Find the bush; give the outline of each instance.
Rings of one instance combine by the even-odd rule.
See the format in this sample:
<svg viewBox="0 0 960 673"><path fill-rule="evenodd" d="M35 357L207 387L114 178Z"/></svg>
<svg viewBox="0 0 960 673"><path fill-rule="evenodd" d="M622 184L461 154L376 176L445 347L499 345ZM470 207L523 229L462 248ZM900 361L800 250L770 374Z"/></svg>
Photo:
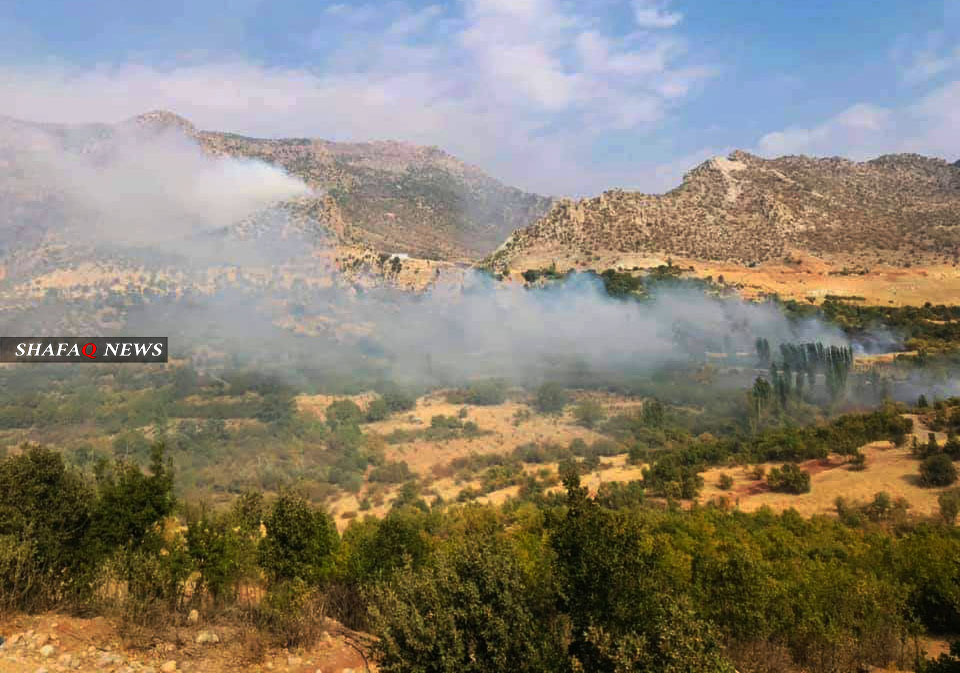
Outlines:
<svg viewBox="0 0 960 673"><path fill-rule="evenodd" d="M502 404L506 398L507 386L506 382L500 379L487 379L474 382L469 385L463 395L463 402L468 404L479 405L495 405Z"/></svg>
<svg viewBox="0 0 960 673"><path fill-rule="evenodd" d="M721 490L728 491L732 489L734 482L733 477L730 475L725 473L720 475L718 482L718 486Z"/></svg>
<svg viewBox="0 0 960 673"><path fill-rule="evenodd" d="M351 400L346 399L335 401L328 406L325 413L326 422L332 428L359 424L365 419L365 415L361 408Z"/></svg>
<svg viewBox="0 0 960 673"><path fill-rule="evenodd" d="M527 574L517 554L496 538L474 536L443 549L421 569L404 568L389 583L374 588L372 614L379 668L386 673L413 671L444 673L479 673L515 671L542 672L563 670L563 644L548 601L537 590L541 582Z"/></svg>
<svg viewBox="0 0 960 673"><path fill-rule="evenodd" d="M309 647L314 644L322 632L323 621L322 598L317 590L300 578L280 581L269 589L257 607L256 612L257 625L272 636L277 644L284 647Z"/></svg>
<svg viewBox="0 0 960 673"><path fill-rule="evenodd" d="M93 493L77 472L66 467L60 453L35 446L27 448L22 454L0 461L0 600L17 609L41 609L61 599L69 585L64 585L62 578L77 578L91 559L87 536L95 506Z"/></svg>
<svg viewBox="0 0 960 673"><path fill-rule="evenodd" d="M534 405L540 412L549 414L562 412L563 409L567 402L567 394L563 387L557 383L546 383L538 388Z"/></svg>
<svg viewBox="0 0 960 673"><path fill-rule="evenodd" d="M797 494L809 492L811 488L810 483L810 475L794 464L787 463L778 468L772 468L767 476L767 483L771 490Z"/></svg>
<svg viewBox="0 0 960 673"><path fill-rule="evenodd" d="M311 585L319 585L327 579L332 563L333 554L339 541L335 526L330 516L322 511L316 510L301 496L285 491L276 500L265 522L266 534L259 544L259 563L274 583L299 579Z"/></svg>
<svg viewBox="0 0 960 673"><path fill-rule="evenodd" d="M368 405L365 418L367 422L376 422L386 419L390 414L390 409L386 401L382 398L376 398Z"/></svg>
<svg viewBox="0 0 960 673"><path fill-rule="evenodd" d="M579 403L574 407L573 414L578 424L588 428L592 428L606 417L605 411L602 405L595 401L587 399Z"/></svg>
<svg viewBox="0 0 960 673"><path fill-rule="evenodd" d="M405 461L389 462L372 470L367 478L371 482L394 483L402 483L414 477Z"/></svg>
<svg viewBox="0 0 960 673"><path fill-rule="evenodd" d="M383 394L382 398L391 413L406 411L413 409L416 405L416 398L410 395L396 391L391 391Z"/></svg>
<svg viewBox="0 0 960 673"><path fill-rule="evenodd" d="M954 483L957 479L957 471L952 461L948 455L942 454L934 454L924 459L920 466L920 481L924 486L933 487L939 487L948 486Z"/></svg>
<svg viewBox="0 0 960 673"><path fill-rule="evenodd" d="M942 520L948 525L954 525L956 521L958 514L960 514L960 489L955 488L941 493L938 497L939 513Z"/></svg>

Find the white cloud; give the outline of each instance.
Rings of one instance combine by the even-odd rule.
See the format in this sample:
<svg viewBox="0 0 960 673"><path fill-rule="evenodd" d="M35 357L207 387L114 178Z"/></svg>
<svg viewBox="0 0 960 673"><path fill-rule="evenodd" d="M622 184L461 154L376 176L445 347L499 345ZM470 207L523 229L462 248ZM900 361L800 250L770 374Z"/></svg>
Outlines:
<svg viewBox="0 0 960 673"><path fill-rule="evenodd" d="M636 0L632 2L635 21L639 27L650 29L661 29L673 27L682 21L683 17L681 13L667 11L668 2L657 0Z"/></svg>
<svg viewBox="0 0 960 673"><path fill-rule="evenodd" d="M645 133L691 95L713 72L687 63L687 48L673 27L681 20L661 3L633 4L655 13L638 18L663 30L624 35L606 28L598 21L595 3L570 4L559 0L463 0L456 12L436 5L416 10L403 3L331 5L325 14L326 23L312 40L323 47L323 68L268 66L243 59L224 59L160 66L132 63L109 64L83 69L64 64L0 67L0 114L40 121L77 122L116 121L150 109L170 109L204 128L264 136L312 136L344 140L398 139L441 147L517 186L554 194L591 192L604 185L592 176L603 169L589 162L593 139L613 129ZM342 24L344 39L331 43L331 37Z"/></svg>
<svg viewBox="0 0 960 673"><path fill-rule="evenodd" d="M913 104L899 107L881 107L865 103L855 105L815 126L808 128L791 128L763 135L758 144L758 152L770 156L789 154L838 155L860 160L888 153L911 152L953 160L960 155L960 80L947 83L931 90Z"/></svg>

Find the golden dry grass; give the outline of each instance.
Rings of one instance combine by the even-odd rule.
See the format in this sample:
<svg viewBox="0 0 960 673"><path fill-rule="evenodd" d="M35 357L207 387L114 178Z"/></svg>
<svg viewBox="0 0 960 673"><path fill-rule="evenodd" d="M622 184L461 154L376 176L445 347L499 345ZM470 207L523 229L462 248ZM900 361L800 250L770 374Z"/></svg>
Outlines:
<svg viewBox="0 0 960 673"><path fill-rule="evenodd" d="M920 487L918 479L919 461L911 455L910 446L894 447L890 442L882 441L869 444L861 448L867 459L865 471L850 471L844 457L833 454L823 461L809 461L801 466L811 474L811 492L795 495L768 491L762 482L751 479L749 474L755 466L713 467L703 473L705 485L699 501L707 502L719 496L726 496L734 506L749 512L767 506L778 512L792 507L805 516L836 513L834 503L838 496L853 502L871 501L877 492L885 492L895 499L901 497L910 504L909 513L924 516L936 515L938 511L937 497L945 489ZM926 442L928 429L914 416L908 415L915 423L914 434L920 442ZM720 490L718 483L721 474L727 474L734 478L733 488L728 491ZM941 444L945 439L944 433L935 433ZM763 463L767 471L779 463Z"/></svg>

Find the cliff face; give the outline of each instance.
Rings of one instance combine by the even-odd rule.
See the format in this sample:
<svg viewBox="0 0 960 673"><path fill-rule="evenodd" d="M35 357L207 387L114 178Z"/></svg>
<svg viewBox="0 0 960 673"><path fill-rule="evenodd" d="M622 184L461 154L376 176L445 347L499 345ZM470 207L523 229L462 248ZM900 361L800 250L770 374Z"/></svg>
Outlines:
<svg viewBox="0 0 960 673"><path fill-rule="evenodd" d="M681 186L661 196L615 190L587 200L558 202L543 218L509 238L486 262L499 270L523 268L524 259L548 252L556 258L581 258L602 252L669 254L687 258L749 264L783 258L796 251L838 263L860 265L880 263L905 264L954 262L960 254L960 168L944 161L913 155L888 155L863 163L843 159L791 156L768 160L740 151L712 159L687 172Z"/></svg>

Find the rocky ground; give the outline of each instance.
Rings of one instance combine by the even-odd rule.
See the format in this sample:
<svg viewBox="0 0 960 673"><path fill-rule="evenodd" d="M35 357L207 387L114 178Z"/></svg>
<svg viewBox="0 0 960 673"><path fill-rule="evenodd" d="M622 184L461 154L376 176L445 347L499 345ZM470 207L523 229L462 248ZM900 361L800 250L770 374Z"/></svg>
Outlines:
<svg viewBox="0 0 960 673"><path fill-rule="evenodd" d="M183 628L152 631L147 640L123 632L114 621L103 618L79 618L61 614L30 615L0 619L0 673L65 673L69 671L113 673L224 673L228 671L294 673L358 673L376 670L355 647L356 635L331 621L327 630L314 647L302 651L266 647L258 635L240 631L235 627L201 624L198 619Z"/></svg>

